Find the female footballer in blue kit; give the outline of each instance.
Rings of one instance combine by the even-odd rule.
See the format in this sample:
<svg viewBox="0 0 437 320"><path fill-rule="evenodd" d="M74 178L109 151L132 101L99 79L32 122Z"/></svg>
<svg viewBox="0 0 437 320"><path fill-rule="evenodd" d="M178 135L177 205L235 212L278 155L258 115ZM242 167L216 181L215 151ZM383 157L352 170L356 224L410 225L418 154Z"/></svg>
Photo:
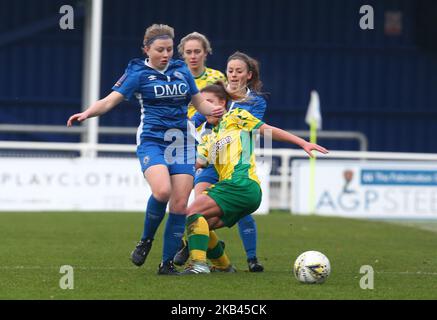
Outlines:
<svg viewBox="0 0 437 320"><path fill-rule="evenodd" d="M169 275L178 274L172 260L177 251L184 233L187 203L193 185L195 156L194 143L187 140L187 107L190 101L201 114L208 115L221 116L225 110L220 106L215 106L202 97L197 88L192 75L183 61L172 59L174 30L167 25L155 24L146 29L143 44L143 50L147 60L137 59L130 61L124 74L113 87L113 91L106 97L96 102L83 112L72 115L66 125L71 126L76 121L81 122L89 118L102 115L124 100L137 99L141 107L141 120L137 134L137 154L144 176L151 188L152 194L148 201L145 218L143 235L131 255L132 262L139 267L143 264L150 250L155 233L164 217L168 202L170 211L165 229L162 260L158 268L158 274ZM166 152L170 147L176 152L176 156L172 157L173 152ZM173 142L174 136L179 143Z"/></svg>
<svg viewBox="0 0 437 320"><path fill-rule="evenodd" d="M227 59L227 68L226 72L228 81L227 90L237 96L245 98L237 101L232 101L228 107L229 111L239 108L249 111L255 117L262 121L266 108L266 101L261 93L262 83L260 79L259 65L257 61L246 54L240 52L236 52ZM239 234L246 252L248 265L250 272L261 272L265 269L258 261L256 252L257 246L257 228L255 220L250 214L241 219L238 223ZM218 175L213 165L203 169L195 176L195 191L196 197L202 194L205 190L218 181ZM188 260L189 254L187 245L178 252L174 259L176 264L181 265ZM206 120L205 116L197 112L191 119L197 127L201 126Z"/></svg>

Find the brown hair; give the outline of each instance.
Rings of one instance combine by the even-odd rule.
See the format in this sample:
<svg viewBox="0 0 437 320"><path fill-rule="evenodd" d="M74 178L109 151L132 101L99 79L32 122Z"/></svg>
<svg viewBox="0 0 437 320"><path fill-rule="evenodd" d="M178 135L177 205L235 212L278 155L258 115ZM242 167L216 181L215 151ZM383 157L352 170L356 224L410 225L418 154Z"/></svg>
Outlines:
<svg viewBox="0 0 437 320"><path fill-rule="evenodd" d="M165 38L163 39L168 38L173 39L174 37L174 29L171 27L167 25L163 24L153 24L146 29L143 42L143 46L150 46L156 39Z"/></svg>
<svg viewBox="0 0 437 320"><path fill-rule="evenodd" d="M211 45L209 41L206 36L198 32L193 32L189 34L182 38L177 48L180 55L183 56L185 43L191 40L196 40L200 42L205 52L209 54L212 54L212 50Z"/></svg>
<svg viewBox="0 0 437 320"><path fill-rule="evenodd" d="M244 98L244 96L240 96L234 93L229 92L226 87L225 83L222 81L218 81L201 89L200 92L208 92L213 94L217 97L222 100L225 100L227 105L229 101L234 100L240 100Z"/></svg>
<svg viewBox="0 0 437 320"><path fill-rule="evenodd" d="M248 80L247 86L248 88L258 94L262 94L261 90L263 85L262 81L260 79L260 73L259 62L253 58L244 53L238 51L229 56L227 63L232 60L238 60L243 61L246 65L249 72L252 72L252 78Z"/></svg>

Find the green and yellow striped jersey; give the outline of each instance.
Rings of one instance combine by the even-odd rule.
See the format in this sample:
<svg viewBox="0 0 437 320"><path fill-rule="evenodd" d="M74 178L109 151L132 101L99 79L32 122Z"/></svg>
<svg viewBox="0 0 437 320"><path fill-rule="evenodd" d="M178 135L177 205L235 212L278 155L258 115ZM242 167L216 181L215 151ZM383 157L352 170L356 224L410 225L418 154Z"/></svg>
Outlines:
<svg viewBox="0 0 437 320"><path fill-rule="evenodd" d="M201 75L196 78L195 79L194 77L197 88L200 90L208 85L214 84L215 82L220 81L226 82L226 79L223 73L217 70L209 68L205 68L205 70ZM188 107L188 118L190 119L196 112L195 108L191 103Z"/></svg>
<svg viewBox="0 0 437 320"><path fill-rule="evenodd" d="M241 108L237 108L225 114L219 124L213 128L212 132L202 138L202 143L197 146L198 157L211 164L213 164L219 176L219 181L244 177L255 181L260 184L256 171L254 148L255 138L252 134L253 130L258 128L265 123L256 118L247 111Z"/></svg>

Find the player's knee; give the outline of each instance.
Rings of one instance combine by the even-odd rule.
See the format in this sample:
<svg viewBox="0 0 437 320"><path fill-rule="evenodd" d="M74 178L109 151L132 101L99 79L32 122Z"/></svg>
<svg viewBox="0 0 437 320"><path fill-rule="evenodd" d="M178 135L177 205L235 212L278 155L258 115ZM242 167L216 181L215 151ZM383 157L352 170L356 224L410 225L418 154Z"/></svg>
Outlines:
<svg viewBox="0 0 437 320"><path fill-rule="evenodd" d="M187 208L186 207L186 212L187 216L190 216L194 214L198 213L196 209L191 206Z"/></svg>
<svg viewBox="0 0 437 320"><path fill-rule="evenodd" d="M202 216L204 211L199 205L199 203L196 203L197 200L192 204L186 208L186 212L187 216L190 215L197 214L201 214Z"/></svg>
<svg viewBox="0 0 437 320"><path fill-rule="evenodd" d="M164 186L160 186L160 187L154 189L153 191L153 195L155 198L156 199L161 202L168 202L170 198L171 194L171 187Z"/></svg>
<svg viewBox="0 0 437 320"><path fill-rule="evenodd" d="M175 201L171 201L170 205L169 206L171 212L177 212L175 213L185 214L187 210L187 199L178 199Z"/></svg>
<svg viewBox="0 0 437 320"><path fill-rule="evenodd" d="M195 190L195 198L197 198L203 194L203 190L199 190L195 189L194 192Z"/></svg>

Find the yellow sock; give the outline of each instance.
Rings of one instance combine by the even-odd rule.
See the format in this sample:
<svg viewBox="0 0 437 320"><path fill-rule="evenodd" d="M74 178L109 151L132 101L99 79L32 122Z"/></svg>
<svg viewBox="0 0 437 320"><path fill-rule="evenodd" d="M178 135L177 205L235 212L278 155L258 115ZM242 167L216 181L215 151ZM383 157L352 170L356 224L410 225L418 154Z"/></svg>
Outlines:
<svg viewBox="0 0 437 320"><path fill-rule="evenodd" d="M208 224L206 220L201 214L196 214L189 217L186 222L187 226L187 235L189 248L190 252L190 256L191 260L195 261L206 262L206 252L208 248L209 236L209 228Z"/></svg>
<svg viewBox="0 0 437 320"><path fill-rule="evenodd" d="M230 266L230 261L224 250L222 246L219 242L218 240L219 240L215 232L210 230L209 235L209 241L208 246L207 257L209 258L213 265L217 267L217 268L224 269Z"/></svg>

